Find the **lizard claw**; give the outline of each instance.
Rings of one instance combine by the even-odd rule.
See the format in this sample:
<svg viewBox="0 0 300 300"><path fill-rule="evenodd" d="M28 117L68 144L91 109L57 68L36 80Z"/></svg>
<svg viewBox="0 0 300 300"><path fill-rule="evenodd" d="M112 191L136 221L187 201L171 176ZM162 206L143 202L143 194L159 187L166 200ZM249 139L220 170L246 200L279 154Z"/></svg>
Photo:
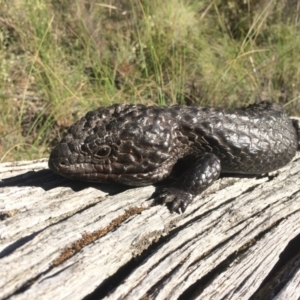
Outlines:
<svg viewBox="0 0 300 300"><path fill-rule="evenodd" d="M176 188L163 188L158 194L157 192L156 200L157 200L165 204L168 204L168 206L171 212L175 211L179 212L179 208L181 208L182 213L186 210L187 206L191 203L194 197L192 194Z"/></svg>

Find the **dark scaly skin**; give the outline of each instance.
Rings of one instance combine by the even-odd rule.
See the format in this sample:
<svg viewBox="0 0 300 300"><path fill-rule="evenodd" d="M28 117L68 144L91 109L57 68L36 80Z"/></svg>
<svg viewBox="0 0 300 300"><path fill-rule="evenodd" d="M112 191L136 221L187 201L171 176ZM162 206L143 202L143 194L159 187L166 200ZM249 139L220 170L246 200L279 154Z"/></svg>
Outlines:
<svg viewBox="0 0 300 300"><path fill-rule="evenodd" d="M297 151L300 133L298 121L289 119L280 106L267 102L263 102L239 109L227 109L176 105L169 107L149 107L142 105L115 105L108 107L103 107L91 112L70 127L67 134L52 152L49 161L50 170L67 177L89 181L112 183L119 183L132 186L142 186L151 184L161 181L169 176L177 162L181 162L180 175L174 183L160 191L157 198L166 203L170 203L171 211L180 209L184 211L193 198L207 188L219 177L220 173L261 174L279 169L291 161Z"/></svg>

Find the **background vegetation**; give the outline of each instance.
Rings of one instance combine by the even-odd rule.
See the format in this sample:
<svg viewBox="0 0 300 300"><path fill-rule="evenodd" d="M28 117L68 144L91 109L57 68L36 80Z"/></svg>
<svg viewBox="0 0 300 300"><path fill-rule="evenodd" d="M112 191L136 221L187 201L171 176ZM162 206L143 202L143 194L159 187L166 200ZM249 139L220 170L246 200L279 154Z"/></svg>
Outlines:
<svg viewBox="0 0 300 300"><path fill-rule="evenodd" d="M120 102L154 104L166 104L179 103L230 107L246 104L257 99L269 99L286 104L286 109L294 115L300 114L300 34L299 20L300 14L300 5L298 0L103 0L0 0L0 161L6 161L30 159L47 156L51 148L61 137L65 129L88 111L100 106Z"/></svg>

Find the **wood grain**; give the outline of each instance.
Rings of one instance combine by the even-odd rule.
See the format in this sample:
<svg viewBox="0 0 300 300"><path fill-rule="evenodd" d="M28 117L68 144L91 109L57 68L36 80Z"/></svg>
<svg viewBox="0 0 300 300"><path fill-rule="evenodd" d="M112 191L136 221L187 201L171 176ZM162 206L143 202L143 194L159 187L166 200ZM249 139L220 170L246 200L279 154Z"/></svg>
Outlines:
<svg viewBox="0 0 300 300"><path fill-rule="evenodd" d="M47 167L47 159L0 164L0 299L194 299L299 299L300 294L300 242L300 156L298 153L293 162L280 170L259 178L221 178L190 205L184 214L170 213L167 207L155 204L151 196L156 188L152 186L128 189L121 187L100 185L68 180L52 173Z"/></svg>

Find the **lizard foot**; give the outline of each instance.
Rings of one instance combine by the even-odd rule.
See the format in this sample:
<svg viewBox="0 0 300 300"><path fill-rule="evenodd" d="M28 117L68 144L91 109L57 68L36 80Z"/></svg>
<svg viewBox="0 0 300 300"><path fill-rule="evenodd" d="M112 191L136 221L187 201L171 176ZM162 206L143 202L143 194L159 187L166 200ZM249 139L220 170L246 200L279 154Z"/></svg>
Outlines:
<svg viewBox="0 0 300 300"><path fill-rule="evenodd" d="M155 199L160 202L166 204L168 204L168 206L171 212L175 211L179 212L179 208L180 208L182 213L186 210L187 207L192 201L195 196L190 193L184 191L180 189L170 187L168 188L162 188L159 193L155 193L156 195Z"/></svg>

